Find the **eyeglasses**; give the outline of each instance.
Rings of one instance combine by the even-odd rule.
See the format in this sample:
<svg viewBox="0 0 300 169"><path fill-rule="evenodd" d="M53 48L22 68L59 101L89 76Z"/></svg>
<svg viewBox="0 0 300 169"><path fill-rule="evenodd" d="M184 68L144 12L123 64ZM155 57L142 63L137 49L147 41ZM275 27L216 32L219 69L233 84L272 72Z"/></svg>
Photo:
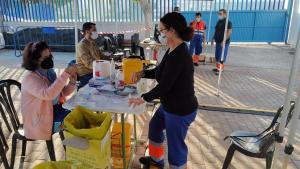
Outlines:
<svg viewBox="0 0 300 169"><path fill-rule="evenodd" d="M164 29L160 29L159 32L163 32L165 30L169 30L166 28Z"/></svg>

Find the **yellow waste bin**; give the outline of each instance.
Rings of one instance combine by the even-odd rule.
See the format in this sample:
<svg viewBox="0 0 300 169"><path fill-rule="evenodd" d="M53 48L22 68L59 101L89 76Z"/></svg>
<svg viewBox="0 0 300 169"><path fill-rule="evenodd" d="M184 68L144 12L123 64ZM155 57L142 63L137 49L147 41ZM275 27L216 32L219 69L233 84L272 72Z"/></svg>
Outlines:
<svg viewBox="0 0 300 169"><path fill-rule="evenodd" d="M85 167L81 162L75 161L58 161L56 162L44 162L40 164L39 164L32 169L89 169Z"/></svg>
<svg viewBox="0 0 300 169"><path fill-rule="evenodd" d="M97 114L92 111L85 108L81 106L77 106L64 120L64 125L66 130L64 143L66 146L66 159L71 160L80 161L85 167L93 169L109 169L111 165L111 139L110 132L111 118L111 114L107 113Z"/></svg>

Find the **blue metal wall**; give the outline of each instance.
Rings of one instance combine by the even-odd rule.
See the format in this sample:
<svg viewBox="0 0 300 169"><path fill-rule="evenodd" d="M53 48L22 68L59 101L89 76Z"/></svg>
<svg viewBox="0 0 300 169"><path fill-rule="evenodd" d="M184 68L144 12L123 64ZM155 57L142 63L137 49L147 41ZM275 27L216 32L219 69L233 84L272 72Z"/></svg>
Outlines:
<svg viewBox="0 0 300 169"><path fill-rule="evenodd" d="M257 42L281 42L285 41L289 15L290 0L232 0L230 7L231 11L230 18L233 24L233 30L232 41ZM74 10L74 0L69 0L0 0L0 15L4 15L4 20L8 22L73 22L74 18L73 14ZM89 21L96 22L141 22L144 20L141 8L138 3L133 0L78 0L78 21L83 22ZM147 0L151 3L153 11L153 21L159 21L159 18L166 13L171 11L175 6L179 6L188 20L191 21L194 17L195 11L202 11L204 18L208 25L210 7L213 9L212 30L217 20L217 11L227 6L228 0L216 0L212 1L208 0Z"/></svg>
<svg viewBox="0 0 300 169"><path fill-rule="evenodd" d="M287 11L284 10L280 11L234 11L230 12L229 17L233 25L232 41L241 42L283 42L285 39L285 35L287 15ZM213 12L212 15L211 25L210 40L212 38L214 31L214 27L217 21L217 12ZM195 18L195 12L184 12L182 13L186 18L189 23ZM209 24L209 12L203 12L203 20L206 22L207 28ZM208 29L207 32L208 34Z"/></svg>

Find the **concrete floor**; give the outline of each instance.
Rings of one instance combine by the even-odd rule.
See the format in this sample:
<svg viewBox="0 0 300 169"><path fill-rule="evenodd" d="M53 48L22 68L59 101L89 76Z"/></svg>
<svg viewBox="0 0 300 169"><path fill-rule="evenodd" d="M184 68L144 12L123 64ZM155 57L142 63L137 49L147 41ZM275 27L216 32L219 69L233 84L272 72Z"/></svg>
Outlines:
<svg viewBox="0 0 300 169"><path fill-rule="evenodd" d="M202 65L196 68L195 79L195 88L200 104L213 104L217 106L234 107L259 108L275 110L281 103L282 105L287 83L289 71L292 60L292 51L288 46L282 45L233 45L230 49L230 53L223 79L222 93L220 98L216 98L214 94L216 87L216 77L211 71L213 65ZM188 165L189 169L219 169L223 162L229 143L228 141L224 141L223 138L236 130L262 131L271 122L271 117L267 116L208 111L204 110L199 110L196 120L191 126L186 139L189 150ZM20 68L22 58L16 58L12 50L0 50L0 79L12 78L21 81L26 74L24 70ZM20 163L20 145L19 145L15 168L31 168L37 164L49 159L44 142L35 142L28 145L26 156L23 163ZM249 158L243 155L236 153L230 167L233 169L264 169L264 160L259 159ZM152 112L145 113L137 118L138 126L138 138L141 140L147 140L148 125ZM61 72L68 61L74 58L74 53L54 53L56 70ZM300 169L300 136L298 131L296 138L295 151L290 160L289 169ZM59 138L55 136L55 144L57 159L63 161L65 156ZM136 157L133 163L133 168L139 168L137 159L145 153L145 145L139 145L135 153ZM19 102L20 98L20 94L15 94L15 101L18 112L20 112ZM128 116L128 121L132 123L132 118ZM10 157L10 150L6 156Z"/></svg>

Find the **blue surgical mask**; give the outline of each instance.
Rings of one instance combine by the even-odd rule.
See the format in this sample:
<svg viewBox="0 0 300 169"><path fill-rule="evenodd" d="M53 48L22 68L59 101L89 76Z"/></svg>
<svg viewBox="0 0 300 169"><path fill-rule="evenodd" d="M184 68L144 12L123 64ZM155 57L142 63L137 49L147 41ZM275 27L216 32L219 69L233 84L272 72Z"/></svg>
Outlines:
<svg viewBox="0 0 300 169"><path fill-rule="evenodd" d="M220 15L218 17L219 20L223 20L224 18L224 16Z"/></svg>

